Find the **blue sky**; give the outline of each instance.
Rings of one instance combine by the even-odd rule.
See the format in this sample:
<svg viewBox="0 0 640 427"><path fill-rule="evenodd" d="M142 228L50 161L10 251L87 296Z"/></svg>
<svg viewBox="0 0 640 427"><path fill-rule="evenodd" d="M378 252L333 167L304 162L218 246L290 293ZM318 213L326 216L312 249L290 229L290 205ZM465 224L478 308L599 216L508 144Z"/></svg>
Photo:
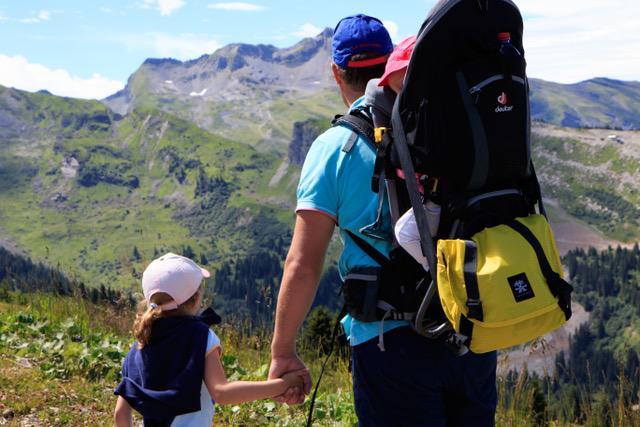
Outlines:
<svg viewBox="0 0 640 427"><path fill-rule="evenodd" d="M28 90L47 89L56 94L89 98L103 97L121 88L130 74L148 57L172 57L183 60L192 59L232 42L263 43L284 47L292 45L303 37L315 35L325 27L332 27L344 15L362 12L378 17L384 21L396 42L416 32L435 0L405 0L393 2L376 0L362 2L339 0L310 1L290 0L231 2L212 0L52 1L0 0L0 84ZM636 30L640 4L634 0L616 0L605 2L601 0L515 0L525 17L525 44L530 76L563 83L570 83L598 76L640 81L640 32Z"/></svg>

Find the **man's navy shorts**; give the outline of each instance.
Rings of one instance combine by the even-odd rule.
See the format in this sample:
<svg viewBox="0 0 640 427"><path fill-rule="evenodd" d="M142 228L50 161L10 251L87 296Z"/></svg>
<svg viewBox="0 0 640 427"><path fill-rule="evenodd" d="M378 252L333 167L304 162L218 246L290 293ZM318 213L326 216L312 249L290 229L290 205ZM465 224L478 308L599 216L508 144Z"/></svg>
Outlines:
<svg viewBox="0 0 640 427"><path fill-rule="evenodd" d="M412 426L431 427L471 426L476 427L493 426L497 401L496 380L497 352L474 354L470 352L463 356L457 356L442 343L424 338L407 327L400 327L384 334L385 352L379 351L377 337L352 348L352 369L355 407L360 426L367 427L371 426L398 427Z"/></svg>

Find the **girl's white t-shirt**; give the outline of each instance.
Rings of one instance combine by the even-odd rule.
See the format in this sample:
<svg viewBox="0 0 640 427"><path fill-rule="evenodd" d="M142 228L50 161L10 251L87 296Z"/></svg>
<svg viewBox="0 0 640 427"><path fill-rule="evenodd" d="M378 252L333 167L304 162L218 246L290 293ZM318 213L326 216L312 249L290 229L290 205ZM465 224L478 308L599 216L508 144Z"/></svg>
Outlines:
<svg viewBox="0 0 640 427"><path fill-rule="evenodd" d="M212 424L215 411L214 403L203 380L201 390L201 409L199 411L177 416L171 424L171 427L210 427ZM207 341L206 354L211 350L220 345L220 340L216 334L212 331L210 329Z"/></svg>

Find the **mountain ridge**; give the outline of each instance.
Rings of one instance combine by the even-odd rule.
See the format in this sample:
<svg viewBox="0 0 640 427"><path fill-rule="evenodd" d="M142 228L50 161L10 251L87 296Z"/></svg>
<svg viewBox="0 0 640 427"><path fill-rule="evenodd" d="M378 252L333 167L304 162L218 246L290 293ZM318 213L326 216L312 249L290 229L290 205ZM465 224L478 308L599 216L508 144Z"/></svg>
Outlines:
<svg viewBox="0 0 640 427"><path fill-rule="evenodd" d="M303 39L291 47L279 48L272 45L233 43L195 59L183 62L170 59L147 59L130 77L124 89L101 101L121 115L139 106L153 106L194 122L200 127L216 132L221 126L226 137L259 146L265 143L267 147L283 152L294 121L326 116L344 108L338 96L330 71L332 30L328 27L316 36ZM640 82L627 82L599 77L571 84L563 84L530 78L532 119L565 127L590 128L640 129ZM295 120L281 120L278 116L283 114L289 119L293 113ZM288 108L285 103L296 103L296 108Z"/></svg>
<svg viewBox="0 0 640 427"><path fill-rule="evenodd" d="M579 128L606 128L631 130L640 128L640 81L623 81L599 77L571 84L564 84L549 82L538 79L530 79L531 89L531 106L533 119L566 127Z"/></svg>
<svg viewBox="0 0 640 427"><path fill-rule="evenodd" d="M327 29L314 38L306 38L288 48L277 48L271 45L231 44L196 59L183 62L170 59L148 59L130 76L124 89L101 101L116 113L125 114L139 107L156 108L190 121L202 128L235 140L284 153L291 131L293 121L306 119L310 117L325 117L331 115L340 102L330 75L317 71L328 69L330 62L330 38L331 30Z"/></svg>

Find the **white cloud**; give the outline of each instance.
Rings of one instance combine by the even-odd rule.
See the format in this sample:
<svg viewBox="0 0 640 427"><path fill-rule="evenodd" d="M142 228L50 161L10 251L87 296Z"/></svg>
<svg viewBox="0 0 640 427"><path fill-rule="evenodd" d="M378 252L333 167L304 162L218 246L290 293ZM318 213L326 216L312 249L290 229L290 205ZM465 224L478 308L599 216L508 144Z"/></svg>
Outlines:
<svg viewBox="0 0 640 427"><path fill-rule="evenodd" d="M140 7L147 9L151 7L157 8L162 16L168 16L172 14L172 13L186 5L186 1L182 0L143 0L143 3L137 5Z"/></svg>
<svg viewBox="0 0 640 427"><path fill-rule="evenodd" d="M562 83L573 83L595 77L607 77L625 80L640 80L640 56L637 52L640 41L640 34L637 30L637 18L640 14L640 3L628 0L614 0L607 2L592 0L520 0L518 6L525 19L524 30L524 44L527 60L527 68L529 76Z"/></svg>
<svg viewBox="0 0 640 427"><path fill-rule="evenodd" d="M0 13L0 22L7 20L7 18L1 10Z"/></svg>
<svg viewBox="0 0 640 427"><path fill-rule="evenodd" d="M232 11L239 11L254 12L261 11L265 9L265 7L260 5L250 3L238 2L224 2L220 3L213 3L206 6L211 9L216 9Z"/></svg>
<svg viewBox="0 0 640 427"><path fill-rule="evenodd" d="M393 21L387 20L383 20L383 24L389 33L394 43L401 41L402 40L398 40L398 30L399 28L397 24Z"/></svg>
<svg viewBox="0 0 640 427"><path fill-rule="evenodd" d="M222 46L219 42L204 35L192 34L189 33L177 35L172 35L164 33L145 33L145 34L118 36L115 40L125 45L127 49L134 51L141 50L148 54L150 50L154 55L162 57L169 57L184 60L193 59L205 54L210 54Z"/></svg>
<svg viewBox="0 0 640 427"><path fill-rule="evenodd" d="M100 7L99 10L105 13L111 13L114 11L110 8L106 7Z"/></svg>
<svg viewBox="0 0 640 427"><path fill-rule="evenodd" d="M520 10L523 15L536 16L542 16L546 18L553 17L572 17L581 14L587 14L591 15L599 9L611 9L615 0L605 3L600 0L584 0L580 1L574 0L564 0L560 2L556 0L519 0L517 4ZM632 1L622 0L623 3L627 3L631 6ZM617 0L618 4L622 2Z"/></svg>
<svg viewBox="0 0 640 427"><path fill-rule="evenodd" d="M595 77L607 77L616 79L640 81L640 56L637 51L640 44L640 33L637 29L637 22L640 15L640 2L632 0L515 0L525 20L524 27L524 45L527 61L527 71L529 76L562 83L573 83ZM424 0L432 7L436 0Z"/></svg>
<svg viewBox="0 0 640 427"><path fill-rule="evenodd" d="M46 10L42 10L38 12L38 13L31 17L22 19L21 18L20 22L25 23L39 23L45 21L49 21L51 17L51 12Z"/></svg>
<svg viewBox="0 0 640 427"><path fill-rule="evenodd" d="M73 76L63 69L53 69L40 64L31 63L25 58L21 56L8 56L0 54L0 84L7 86L29 91L36 91L44 89L56 95L90 99L101 99L116 92L124 87L124 83L119 81L109 79L97 73L88 78Z"/></svg>
<svg viewBox="0 0 640 427"><path fill-rule="evenodd" d="M299 37L303 38L310 37L314 37L321 33L322 29L321 29L310 23L306 23L302 25L301 25L297 31L293 33L293 35Z"/></svg>

